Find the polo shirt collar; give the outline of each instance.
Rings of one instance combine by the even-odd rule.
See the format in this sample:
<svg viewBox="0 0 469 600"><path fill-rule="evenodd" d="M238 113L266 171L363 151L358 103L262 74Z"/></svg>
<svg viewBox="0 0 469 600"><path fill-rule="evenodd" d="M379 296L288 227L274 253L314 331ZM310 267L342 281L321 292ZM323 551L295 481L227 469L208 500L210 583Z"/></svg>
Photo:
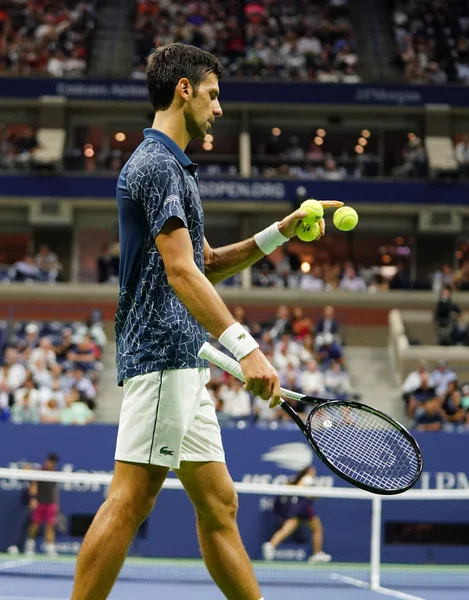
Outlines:
<svg viewBox="0 0 469 600"><path fill-rule="evenodd" d="M162 132L156 129L152 128L145 128L144 131L144 138L150 138L155 139L162 143L176 158L183 167L186 168L192 167L192 169L196 166L172 139L168 136Z"/></svg>

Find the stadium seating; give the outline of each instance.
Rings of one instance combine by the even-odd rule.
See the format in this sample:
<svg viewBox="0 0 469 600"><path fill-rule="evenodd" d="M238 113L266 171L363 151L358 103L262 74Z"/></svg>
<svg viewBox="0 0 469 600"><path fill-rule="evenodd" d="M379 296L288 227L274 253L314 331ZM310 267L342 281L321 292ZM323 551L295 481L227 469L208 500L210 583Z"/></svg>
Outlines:
<svg viewBox="0 0 469 600"><path fill-rule="evenodd" d="M356 83L360 79L355 70L357 60L354 35L346 6L332 6L327 2L293 0L286 2L275 0L265 4L253 2L238 3L228 0L185 3L180 0L166 4L145 0L137 2L136 45L133 77L138 78L143 77L143 65L147 56L155 46L173 42L181 42L198 46L216 54L223 61L228 76L274 78Z"/></svg>
<svg viewBox="0 0 469 600"><path fill-rule="evenodd" d="M94 315L86 325L81 322L66 323L58 321L42 322L15 322L9 331L6 323L0 327L0 351L3 355L3 362L0 368L0 420L18 423L55 423L85 425L93 421L102 366L100 360L102 350L107 342L98 315Z"/></svg>
<svg viewBox="0 0 469 600"><path fill-rule="evenodd" d="M96 8L99 0L88 0L82 3L75 0L36 0L35 2L15 3L0 12L0 29L3 38L0 44L0 72L15 75L49 75L53 77L71 77L82 76L86 71L92 34L96 23Z"/></svg>
<svg viewBox="0 0 469 600"><path fill-rule="evenodd" d="M466 3L461 0L454 0L442 3L429 0L420 0L412 2L399 1L395 2L393 18L395 39L397 48L397 60L404 70L407 81L411 83L438 84L442 85L448 82L467 82L469 78L469 14Z"/></svg>

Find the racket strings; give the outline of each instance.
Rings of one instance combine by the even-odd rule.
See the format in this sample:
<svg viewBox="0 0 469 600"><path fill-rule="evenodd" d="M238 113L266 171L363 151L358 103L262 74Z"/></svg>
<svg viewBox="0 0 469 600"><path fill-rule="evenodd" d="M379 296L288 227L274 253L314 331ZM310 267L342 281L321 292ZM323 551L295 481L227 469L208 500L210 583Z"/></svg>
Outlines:
<svg viewBox="0 0 469 600"><path fill-rule="evenodd" d="M387 490L403 488L411 484L419 472L419 462L414 446L396 426L378 415L359 407L350 407L340 404L329 406L325 405L313 411L308 420L308 428L319 449L327 459L338 469L353 480L369 486Z"/></svg>

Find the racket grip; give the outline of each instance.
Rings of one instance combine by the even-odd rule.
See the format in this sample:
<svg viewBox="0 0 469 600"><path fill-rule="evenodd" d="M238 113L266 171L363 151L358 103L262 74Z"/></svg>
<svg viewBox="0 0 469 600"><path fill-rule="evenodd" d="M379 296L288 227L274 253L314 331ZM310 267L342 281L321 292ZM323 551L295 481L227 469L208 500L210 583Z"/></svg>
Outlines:
<svg viewBox="0 0 469 600"><path fill-rule="evenodd" d="M214 347L209 342L205 342L199 351L198 356L211 362L220 368L229 373L238 379L244 382L244 376L241 367L238 362Z"/></svg>

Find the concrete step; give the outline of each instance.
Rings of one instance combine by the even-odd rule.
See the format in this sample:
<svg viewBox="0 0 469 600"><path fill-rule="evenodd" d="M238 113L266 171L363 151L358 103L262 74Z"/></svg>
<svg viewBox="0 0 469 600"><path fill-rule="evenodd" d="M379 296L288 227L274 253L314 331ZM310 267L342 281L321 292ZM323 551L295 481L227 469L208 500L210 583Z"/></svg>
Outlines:
<svg viewBox="0 0 469 600"><path fill-rule="evenodd" d="M406 421L403 402L400 397L400 391L394 377L391 362L387 348L375 348L355 346L347 346L344 350L344 355L348 372L350 376L353 388L362 396L361 401L387 413L401 422Z"/></svg>
<svg viewBox="0 0 469 600"><path fill-rule="evenodd" d="M123 388L117 386L117 373L115 356L116 352L116 347L114 342L108 342L102 356L103 370L101 376L98 400L97 404L96 417L99 422L110 423L117 423L119 419L120 408L122 403L123 393Z"/></svg>

